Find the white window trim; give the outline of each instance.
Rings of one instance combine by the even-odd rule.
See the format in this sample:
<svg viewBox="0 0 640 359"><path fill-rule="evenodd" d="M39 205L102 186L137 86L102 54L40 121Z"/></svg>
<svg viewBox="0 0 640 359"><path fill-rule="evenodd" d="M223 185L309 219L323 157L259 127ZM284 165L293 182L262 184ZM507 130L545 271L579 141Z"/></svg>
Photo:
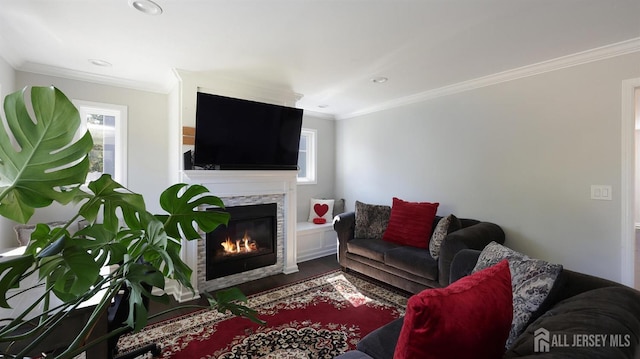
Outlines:
<svg viewBox="0 0 640 359"><path fill-rule="evenodd" d="M301 136L305 136L307 139L307 150L306 154L307 172L307 176L303 177L297 177L297 184L317 184L317 177L316 173L317 165L317 130L313 129L302 128L301 132Z"/></svg>
<svg viewBox="0 0 640 359"><path fill-rule="evenodd" d="M73 104L77 107L82 119L82 113L92 112L96 112L116 117L115 128L115 156L114 160L115 168L114 180L126 187L127 185L127 128L127 106L78 100L72 100Z"/></svg>

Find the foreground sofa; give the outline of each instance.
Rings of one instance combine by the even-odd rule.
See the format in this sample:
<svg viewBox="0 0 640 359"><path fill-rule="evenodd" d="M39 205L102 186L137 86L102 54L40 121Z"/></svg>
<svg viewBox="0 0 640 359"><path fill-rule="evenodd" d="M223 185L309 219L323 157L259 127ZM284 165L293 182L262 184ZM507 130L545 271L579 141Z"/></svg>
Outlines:
<svg viewBox="0 0 640 359"><path fill-rule="evenodd" d="M463 249L476 249L480 250L493 241L504 244L505 235L502 229L496 224L470 219L459 219L461 228L447 234L442 243L438 259L434 259L428 249L400 245L386 241L380 238L362 237L356 237L356 212L348 212L337 215L334 221L334 228L338 236L338 257L340 265L345 271L352 270L363 274L409 292L416 293L426 288L439 288L449 284L449 276L451 263L456 253ZM442 217L436 216L431 226L432 230L436 228Z"/></svg>
<svg viewBox="0 0 640 359"><path fill-rule="evenodd" d="M502 358L640 358L640 292L615 282L568 270L562 269L555 282L551 291L537 313L530 320L524 331L517 338ZM394 352L405 318L400 318L369 334L358 343L357 350L348 352L337 358L343 359L390 359L394 357ZM451 267L451 276L452 282L471 273L480 255L480 251L470 250L462 250L456 256Z"/></svg>

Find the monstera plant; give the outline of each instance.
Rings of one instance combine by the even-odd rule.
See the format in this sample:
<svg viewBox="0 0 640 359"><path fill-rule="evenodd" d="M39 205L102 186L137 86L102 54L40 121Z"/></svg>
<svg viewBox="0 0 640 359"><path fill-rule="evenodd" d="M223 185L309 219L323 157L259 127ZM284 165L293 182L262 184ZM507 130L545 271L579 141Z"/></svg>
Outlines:
<svg viewBox="0 0 640 359"><path fill-rule="evenodd" d="M78 111L64 94L54 87L30 87L8 95L4 100L5 125L0 125L0 215L20 223L27 223L37 209L56 203L75 206L77 213L61 228L50 228L45 224L38 224L23 254L5 258L0 263L0 307L9 308L13 297L18 296L27 309L8 318L0 318L0 345L2 357L22 357L40 348L45 339L64 325L64 318L89 298L100 298L88 321L65 351L56 354L60 358L72 357L98 342L128 330L139 330L146 325L149 315L145 302L151 300L167 302L169 296L152 294L151 287L163 288L167 279L175 280L184 287L193 289L190 280L192 271L180 258L181 239L193 240L199 238L199 230L209 232L228 221L229 215L224 211L223 202L200 185L175 184L160 195L160 206L167 213L156 215L147 212L142 196L128 190L106 174L84 186L89 167L88 153L94 145L90 134L82 128ZM121 328L97 339L88 340L92 330L113 299L124 287L129 293L128 317ZM247 299L236 288L209 298L210 306L220 311L227 311L260 322L254 311L241 304ZM70 228L79 220L87 221L86 227L72 234ZM218 210L200 211L199 206L212 206Z"/></svg>

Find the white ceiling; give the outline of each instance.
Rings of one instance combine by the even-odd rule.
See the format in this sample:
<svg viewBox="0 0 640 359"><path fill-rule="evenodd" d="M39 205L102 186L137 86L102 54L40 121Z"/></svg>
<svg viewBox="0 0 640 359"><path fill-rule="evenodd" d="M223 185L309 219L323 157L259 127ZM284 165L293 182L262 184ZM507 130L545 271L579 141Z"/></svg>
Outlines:
<svg viewBox="0 0 640 359"><path fill-rule="evenodd" d="M171 68L193 71L208 71L221 76L292 91L304 96L297 104L304 109L341 117L438 88L628 40L640 40L640 0L272 0L155 0L165 11L159 16L145 15L129 7L127 0L0 0L0 54L16 69L84 79L167 93L176 80ZM108 61L112 67L98 67L87 62L93 58ZM390 80L383 84L372 84L371 77L386 76Z"/></svg>

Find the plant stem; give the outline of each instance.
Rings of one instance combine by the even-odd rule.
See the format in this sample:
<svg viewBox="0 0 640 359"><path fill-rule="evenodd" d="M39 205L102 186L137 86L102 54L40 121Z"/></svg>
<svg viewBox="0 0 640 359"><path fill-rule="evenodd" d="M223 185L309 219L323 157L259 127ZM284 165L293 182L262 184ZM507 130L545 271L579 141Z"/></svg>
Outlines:
<svg viewBox="0 0 640 359"><path fill-rule="evenodd" d="M26 355L45 339L69 314L70 312L74 310L84 302L88 300L95 295L96 295L103 289L102 287L112 276L111 274L102 279L94 288L83 295L77 298L73 302L69 302L65 309L58 312L49 319L48 323L52 323L41 333L26 347L16 356L20 357ZM104 301L108 304L117 291L117 290L112 293L107 292L110 296L107 298L103 297L99 305L104 306ZM79 338L83 340L84 336L78 335L74 341L74 344ZM96 308L92 314L92 319L95 315L95 313L98 309ZM81 334L85 332L84 328Z"/></svg>
<svg viewBox="0 0 640 359"><path fill-rule="evenodd" d="M107 307L118 292L121 285L120 283L116 286L110 286L110 288L100 302L92 312L90 318L81 331L74 340L68 347L59 357L60 358L68 357L71 352L81 347L82 342L86 340L100 318L104 313ZM86 351L87 347L82 346Z"/></svg>

